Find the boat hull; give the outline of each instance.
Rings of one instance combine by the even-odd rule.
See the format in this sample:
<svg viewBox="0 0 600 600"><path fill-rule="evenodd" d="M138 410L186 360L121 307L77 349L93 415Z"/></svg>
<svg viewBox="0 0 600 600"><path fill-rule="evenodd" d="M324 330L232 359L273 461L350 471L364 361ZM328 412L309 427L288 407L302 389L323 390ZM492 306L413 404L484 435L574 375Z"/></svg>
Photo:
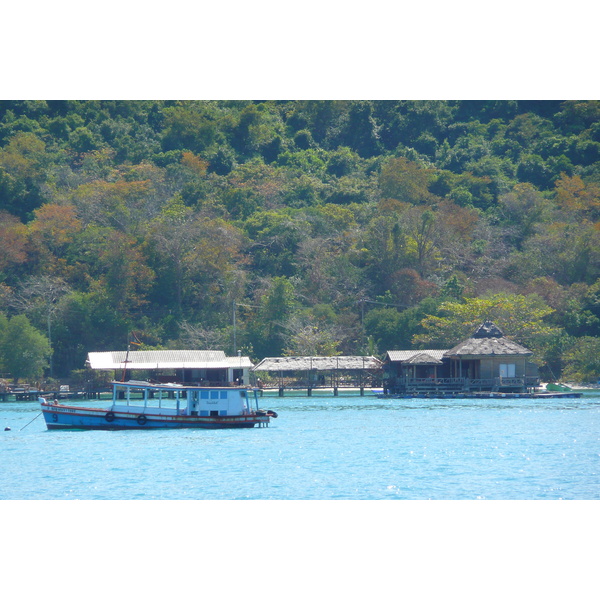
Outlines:
<svg viewBox="0 0 600 600"><path fill-rule="evenodd" d="M173 416L169 415L157 415L141 412L121 412L117 410L103 409L96 409L58 405L42 405L42 410L48 430L66 430L70 429L93 430L129 430L190 428L209 429L243 428L262 427L268 426L270 419L268 415L251 414L235 416L206 417L182 415Z"/></svg>

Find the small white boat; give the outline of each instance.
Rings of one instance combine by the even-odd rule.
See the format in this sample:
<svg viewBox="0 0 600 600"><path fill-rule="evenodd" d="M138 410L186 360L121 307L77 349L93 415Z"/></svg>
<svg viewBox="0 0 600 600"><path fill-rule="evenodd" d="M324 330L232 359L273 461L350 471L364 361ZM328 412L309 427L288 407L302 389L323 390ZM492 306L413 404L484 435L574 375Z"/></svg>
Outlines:
<svg viewBox="0 0 600 600"><path fill-rule="evenodd" d="M106 430L173 428L247 428L268 426L271 418L276 418L278 414L271 410L261 410L258 406L258 390L238 387L208 387L171 384L156 384L140 381L114 382L112 404L109 408L71 406L40 398L41 409L49 430L63 429Z"/></svg>

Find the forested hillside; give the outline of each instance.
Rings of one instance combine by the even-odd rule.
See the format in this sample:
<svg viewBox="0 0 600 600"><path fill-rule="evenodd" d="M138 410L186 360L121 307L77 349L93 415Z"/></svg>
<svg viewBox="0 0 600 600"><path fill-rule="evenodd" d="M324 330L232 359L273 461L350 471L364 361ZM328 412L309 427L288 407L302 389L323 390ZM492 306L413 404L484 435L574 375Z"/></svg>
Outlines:
<svg viewBox="0 0 600 600"><path fill-rule="evenodd" d="M509 335L536 351L544 376L589 380L600 377L600 101L1 101L0 106L0 352L2 373L25 377L45 376L64 377L83 366L88 351L122 350L131 338L141 348L190 348L241 351L255 359L284 354L381 354L390 349L452 346L486 317L494 320Z"/></svg>

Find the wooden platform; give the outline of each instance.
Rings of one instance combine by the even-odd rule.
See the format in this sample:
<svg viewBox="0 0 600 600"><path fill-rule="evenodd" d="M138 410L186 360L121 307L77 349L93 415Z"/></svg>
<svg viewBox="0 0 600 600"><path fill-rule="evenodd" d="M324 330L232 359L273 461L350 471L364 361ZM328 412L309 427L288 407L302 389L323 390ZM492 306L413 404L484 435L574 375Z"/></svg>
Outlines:
<svg viewBox="0 0 600 600"><path fill-rule="evenodd" d="M348 386L329 386L325 385L321 386L311 386L309 387L300 385L296 386L292 385L283 387L273 386L265 386L260 388L261 393L264 392L277 392L279 397L284 397L286 392L295 393L295 394L305 392L308 397L310 397L315 393L322 393L324 392L331 393L335 396L339 395L340 391L358 391L361 397L365 395L365 389L371 389L370 387Z"/></svg>
<svg viewBox="0 0 600 600"><path fill-rule="evenodd" d="M547 392L513 393L509 392L505 393L499 392L474 392L470 393L464 392L429 393L381 394L377 395L381 398L396 398L400 399L421 398L439 399L466 398L489 399L518 399L529 398L533 399L572 398L580 398L583 392L572 392Z"/></svg>

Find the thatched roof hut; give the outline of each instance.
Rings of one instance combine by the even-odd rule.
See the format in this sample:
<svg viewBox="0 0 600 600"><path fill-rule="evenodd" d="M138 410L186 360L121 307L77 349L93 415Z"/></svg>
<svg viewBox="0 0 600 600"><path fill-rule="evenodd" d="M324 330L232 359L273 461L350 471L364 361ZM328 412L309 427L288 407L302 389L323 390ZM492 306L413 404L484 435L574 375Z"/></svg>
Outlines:
<svg viewBox="0 0 600 600"><path fill-rule="evenodd" d="M386 373L390 389L404 392L408 389L420 391L450 392L470 390L492 390L507 389L523 391L538 384L537 366L528 360L533 353L523 346L505 337L503 331L491 321L484 321L472 335L449 350L416 350L388 351L386 361ZM435 386L431 381L432 376L435 381Z"/></svg>
<svg viewBox="0 0 600 600"><path fill-rule="evenodd" d="M522 356L529 356L533 354L531 351L519 344L505 337L501 329L490 321L485 321L473 334L471 337L461 342L449 350L445 352L445 356L450 357L477 357L493 355Z"/></svg>

